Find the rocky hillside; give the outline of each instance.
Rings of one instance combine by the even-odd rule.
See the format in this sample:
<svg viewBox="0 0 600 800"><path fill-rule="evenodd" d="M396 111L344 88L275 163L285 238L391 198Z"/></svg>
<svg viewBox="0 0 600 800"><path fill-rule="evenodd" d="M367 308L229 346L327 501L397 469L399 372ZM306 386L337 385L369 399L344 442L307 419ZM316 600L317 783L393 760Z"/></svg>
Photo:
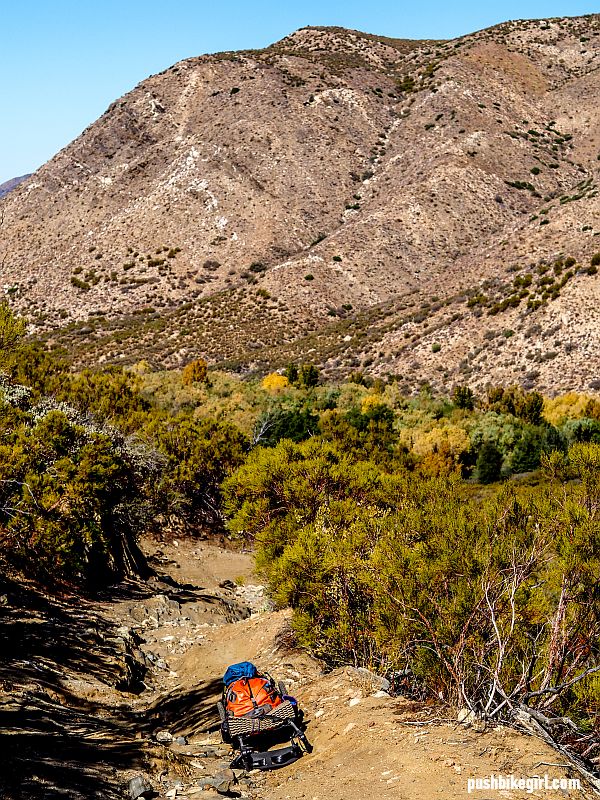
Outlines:
<svg viewBox="0 0 600 800"><path fill-rule="evenodd" d="M81 360L135 361L141 358L175 367L200 354L221 365L254 370L276 367L291 359L317 361L332 375L363 367L376 374L398 374L410 389L426 380L439 387L458 382L517 381L546 390L595 387L594 363L600 354L598 286L594 255L600 251L600 68L600 16L506 23L453 41L403 41L332 28L304 28L262 51L217 54L186 60L145 81L114 104L90 128L2 202L1 282L10 298L51 341L69 346Z"/></svg>

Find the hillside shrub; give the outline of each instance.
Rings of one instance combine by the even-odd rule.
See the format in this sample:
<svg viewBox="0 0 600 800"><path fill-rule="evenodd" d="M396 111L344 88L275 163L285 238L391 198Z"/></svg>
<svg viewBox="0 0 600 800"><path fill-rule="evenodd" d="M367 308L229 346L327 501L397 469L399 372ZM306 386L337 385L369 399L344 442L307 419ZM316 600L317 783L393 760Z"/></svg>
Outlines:
<svg viewBox="0 0 600 800"><path fill-rule="evenodd" d="M152 459L144 459L115 432L110 434L91 426L72 412L37 406L24 410L14 408L5 401L11 393L5 391L0 410L0 549L3 558L32 577L51 585L62 581L98 587L130 573L144 572L144 560L136 544L136 536L148 520L140 501L145 493L144 484L156 467Z"/></svg>
<svg viewBox="0 0 600 800"><path fill-rule="evenodd" d="M189 386L195 383L202 383L207 380L208 372L208 367L207 362L201 358L191 362L185 366L182 372L182 382L184 386Z"/></svg>
<svg viewBox="0 0 600 800"><path fill-rule="evenodd" d="M262 388L270 394L275 395L280 394L289 386L290 382L287 376L275 372L269 374L264 377L261 383Z"/></svg>
<svg viewBox="0 0 600 800"><path fill-rule="evenodd" d="M539 489L507 487L486 497L472 496L458 478L427 478L404 469L389 473L369 461L356 459L332 446L314 439L299 445L284 441L272 450L258 449L223 486L230 530L255 542L258 565L277 604L294 608L294 625L299 641L333 665L348 663L366 666L394 677L400 672L425 693L497 718L508 715L513 702L594 719L600 708L600 691L584 674L597 663L596 649L600 627L600 598L597 585L600 562L600 445L576 444L567 456L558 452L543 458L548 483Z"/></svg>

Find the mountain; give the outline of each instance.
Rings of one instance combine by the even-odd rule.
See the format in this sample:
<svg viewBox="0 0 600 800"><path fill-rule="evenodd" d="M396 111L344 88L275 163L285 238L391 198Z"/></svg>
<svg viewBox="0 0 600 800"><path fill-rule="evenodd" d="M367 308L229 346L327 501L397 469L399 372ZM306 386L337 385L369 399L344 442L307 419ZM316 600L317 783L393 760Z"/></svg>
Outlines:
<svg viewBox="0 0 600 800"><path fill-rule="evenodd" d="M425 381L440 389L456 383L518 382L545 390L599 388L600 279L592 262L600 249L600 15L511 22L451 41L406 41L335 28L303 28L264 50L208 55L184 61L145 81L114 104L78 138L2 201L2 285L37 333L74 351L79 362L130 362L141 359L175 367L201 354L220 366L244 370L274 369L290 360L315 361L331 376L362 368L376 375L394 375L410 389Z"/></svg>
<svg viewBox="0 0 600 800"><path fill-rule="evenodd" d="M0 184L0 199L14 189L21 183L31 176L27 174L22 176L11 179L5 182Z"/></svg>

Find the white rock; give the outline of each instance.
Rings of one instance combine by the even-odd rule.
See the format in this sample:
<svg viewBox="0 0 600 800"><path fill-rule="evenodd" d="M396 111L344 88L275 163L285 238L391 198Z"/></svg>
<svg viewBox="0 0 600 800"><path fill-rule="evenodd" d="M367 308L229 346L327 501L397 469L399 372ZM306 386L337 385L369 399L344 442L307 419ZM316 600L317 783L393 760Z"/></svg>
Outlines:
<svg viewBox="0 0 600 800"><path fill-rule="evenodd" d="M458 711L457 718L458 722L466 725L470 725L476 720L476 716L474 712L467 707L463 707Z"/></svg>
<svg viewBox="0 0 600 800"><path fill-rule="evenodd" d="M356 698L351 698L348 703L350 707L352 707L360 703L360 698L358 698L354 697Z"/></svg>

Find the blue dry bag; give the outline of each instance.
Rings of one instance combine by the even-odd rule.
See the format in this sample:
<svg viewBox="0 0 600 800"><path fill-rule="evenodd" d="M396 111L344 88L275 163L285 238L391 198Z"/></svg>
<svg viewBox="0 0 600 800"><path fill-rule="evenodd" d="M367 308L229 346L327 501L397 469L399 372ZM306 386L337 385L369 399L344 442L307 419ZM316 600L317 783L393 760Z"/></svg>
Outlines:
<svg viewBox="0 0 600 800"><path fill-rule="evenodd" d="M254 678L257 674L257 669L251 662L242 662L229 666L226 671L223 678L223 682L226 687L241 678Z"/></svg>

